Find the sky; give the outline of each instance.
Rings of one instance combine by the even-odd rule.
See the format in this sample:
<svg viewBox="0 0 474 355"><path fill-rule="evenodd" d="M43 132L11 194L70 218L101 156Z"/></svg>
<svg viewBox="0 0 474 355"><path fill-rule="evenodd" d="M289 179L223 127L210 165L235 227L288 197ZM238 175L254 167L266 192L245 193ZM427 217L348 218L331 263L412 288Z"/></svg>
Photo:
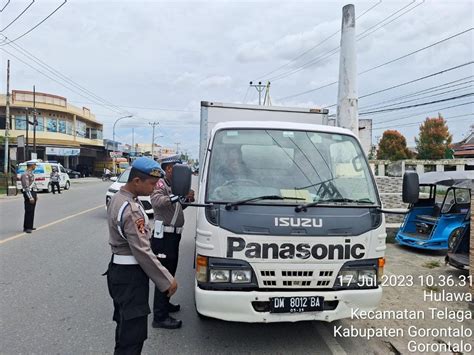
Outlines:
<svg viewBox="0 0 474 355"><path fill-rule="evenodd" d="M1 68L6 68L7 58L11 63L11 89L40 91L66 97L71 104L88 107L104 125L104 138L112 139L112 127L117 118L129 115L134 117L121 120L116 127L116 140L131 144L133 128L135 143L151 143L151 122L159 122L155 142L166 147L175 147L179 142L179 150L197 158L198 149L200 101L258 104L258 93L248 82L271 81L270 92L273 106L329 107L331 115L335 113L337 98L337 84L327 85L338 80L340 32L342 7L350 2L338 1L102 1L69 0L39 26L17 40L55 10L65 0L17 1L0 0L0 8L9 3L0 13L0 35L0 42ZM373 141L378 140L386 129L398 129L406 138L409 146L414 146L420 122L441 113L446 119L454 142L460 141L474 122L473 85L474 1L424 0L388 1L390 0L355 1L356 21L357 81L360 117L373 119ZM2 70L0 91L6 91L6 70ZM386 112L370 112L412 105L422 106ZM32 3L28 10L8 27L4 28ZM422 104L439 100L447 100L428 105ZM455 67L443 73L434 74Z"/></svg>

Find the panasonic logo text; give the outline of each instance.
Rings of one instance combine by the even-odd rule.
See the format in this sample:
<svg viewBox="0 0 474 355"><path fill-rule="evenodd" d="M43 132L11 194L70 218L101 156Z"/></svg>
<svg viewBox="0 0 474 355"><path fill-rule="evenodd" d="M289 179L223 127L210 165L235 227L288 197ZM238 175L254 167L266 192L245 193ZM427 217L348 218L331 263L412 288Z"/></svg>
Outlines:
<svg viewBox="0 0 474 355"><path fill-rule="evenodd" d="M275 226L280 227L310 227L321 228L323 224L321 218L304 218L282 217L276 217L274 220Z"/></svg>
<svg viewBox="0 0 474 355"><path fill-rule="evenodd" d="M344 244L317 244L311 245L307 243L301 243L297 244L289 243L283 243L280 245L276 243L265 243L251 242L247 243L242 237L227 237L227 257L233 258L235 254L243 253L247 259L307 259L311 257L317 260L339 260L360 259L365 256L365 246L359 243L351 244L350 239L345 239Z"/></svg>

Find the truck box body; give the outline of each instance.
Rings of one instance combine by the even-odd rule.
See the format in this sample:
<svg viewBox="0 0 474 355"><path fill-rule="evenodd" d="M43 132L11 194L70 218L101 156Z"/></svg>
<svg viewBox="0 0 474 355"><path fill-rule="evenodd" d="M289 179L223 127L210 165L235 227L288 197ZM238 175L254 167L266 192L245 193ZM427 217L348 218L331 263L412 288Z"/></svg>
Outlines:
<svg viewBox="0 0 474 355"><path fill-rule="evenodd" d="M320 109L312 109L284 107L262 106L235 104L227 104L215 102L201 101L201 108L200 135L200 148L199 161L202 162L209 137L211 131L217 123L236 121L269 121L296 122L303 123L328 125L328 110Z"/></svg>
<svg viewBox="0 0 474 355"><path fill-rule="evenodd" d="M379 285L383 269L386 233L384 217L380 210L380 200L373 175L357 138L350 131L327 124L327 111L226 104L203 102L201 106L201 135L199 189L198 202L208 207L197 208L196 243L196 273L195 296L197 312L202 315L230 321L255 322L271 322L313 320L331 321L351 316L351 309L370 310L375 308L381 300L382 291Z"/></svg>

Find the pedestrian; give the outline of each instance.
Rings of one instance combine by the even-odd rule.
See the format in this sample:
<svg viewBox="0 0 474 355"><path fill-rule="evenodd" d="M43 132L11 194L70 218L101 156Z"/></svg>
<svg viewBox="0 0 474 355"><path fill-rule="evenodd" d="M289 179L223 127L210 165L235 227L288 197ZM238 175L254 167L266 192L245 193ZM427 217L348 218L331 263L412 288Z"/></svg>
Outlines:
<svg viewBox="0 0 474 355"><path fill-rule="evenodd" d="M158 163L148 158L140 157L133 163L127 183L117 192L111 200L108 209L109 242L112 252L112 257L106 273L109 293L113 300L114 310L113 319L116 323L115 340L115 354L140 354L144 343L147 337L147 317L150 312L148 301L149 293L149 279L151 279L158 289L170 296L176 292L177 286L176 280L159 261L151 250L150 245L151 230L147 216L137 196L150 196L159 178L163 173Z"/></svg>
<svg viewBox="0 0 474 355"><path fill-rule="evenodd" d="M178 265L179 248L184 222L183 205L182 207L180 197L172 195L171 186L173 166L181 161L174 158L168 158L161 161L161 165L165 172L165 177L159 180L150 198L154 213L155 223L155 230L151 242L152 250L157 256L163 266L174 276ZM155 287L153 309L153 320L152 327L157 328L175 329L181 327L183 321L172 318L169 314L180 310L180 305L171 303L169 295ZM194 191L190 190L183 202L194 202Z"/></svg>
<svg viewBox="0 0 474 355"><path fill-rule="evenodd" d="M23 231L30 234L33 230L37 229L33 227L34 223L34 216L36 204L38 199L37 196L37 191L35 183L34 171L36 168L36 161L28 161L26 164L27 168L21 176L22 191L24 199L24 209L25 211L24 216Z"/></svg>
<svg viewBox="0 0 474 355"><path fill-rule="evenodd" d="M57 188L58 194L61 194L60 185L60 175L57 168L55 167L53 167L50 176L51 187L52 189L52 193L55 194L55 188Z"/></svg>

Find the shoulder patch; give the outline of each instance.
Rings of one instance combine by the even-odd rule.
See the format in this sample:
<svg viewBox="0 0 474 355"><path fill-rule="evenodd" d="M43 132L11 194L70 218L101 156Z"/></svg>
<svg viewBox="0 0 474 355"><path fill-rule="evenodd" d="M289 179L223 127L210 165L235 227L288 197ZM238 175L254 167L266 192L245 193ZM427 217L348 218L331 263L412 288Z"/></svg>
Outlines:
<svg viewBox="0 0 474 355"><path fill-rule="evenodd" d="M144 234L146 233L145 224L145 220L144 218L140 218L136 220L135 219L135 223L139 232L139 233Z"/></svg>

